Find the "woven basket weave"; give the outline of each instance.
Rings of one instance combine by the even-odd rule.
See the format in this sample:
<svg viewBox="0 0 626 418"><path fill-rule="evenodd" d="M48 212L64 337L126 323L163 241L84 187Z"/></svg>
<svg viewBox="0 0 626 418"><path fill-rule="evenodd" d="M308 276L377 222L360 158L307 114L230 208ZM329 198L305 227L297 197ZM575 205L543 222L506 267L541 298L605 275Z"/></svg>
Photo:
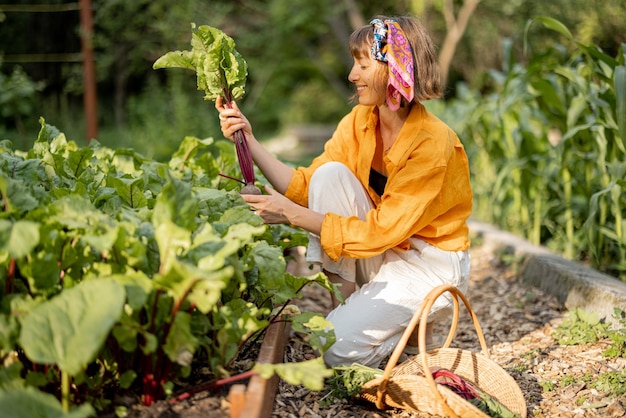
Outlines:
<svg viewBox="0 0 626 418"><path fill-rule="evenodd" d="M420 308L414 315L393 352L386 366L382 377L370 381L362 386L360 397L375 404L380 409L392 407L413 411L428 413L432 415L455 418L462 417L488 418L488 415L447 387L436 383L430 371L434 367L446 369L459 376L479 390L484 392L522 418L526 418L527 408L523 393L513 378L495 362L489 358L488 349L478 320L465 296L455 286L441 285L431 291ZM426 327L429 313L436 299L447 291L452 295L454 308L451 328L442 348L426 352ZM462 300L474 324L482 350L480 353L449 347L456 332L459 316L459 299ZM397 363L419 321L418 342L419 353L398 365Z"/></svg>

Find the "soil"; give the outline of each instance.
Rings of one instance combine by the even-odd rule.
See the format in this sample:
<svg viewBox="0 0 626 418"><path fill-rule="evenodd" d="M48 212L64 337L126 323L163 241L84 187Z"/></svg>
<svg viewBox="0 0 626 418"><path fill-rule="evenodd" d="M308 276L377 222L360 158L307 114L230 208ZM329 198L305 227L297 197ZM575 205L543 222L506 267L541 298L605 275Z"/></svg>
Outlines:
<svg viewBox="0 0 626 418"><path fill-rule="evenodd" d="M626 417L626 394L616 397L611 397L587 385L588 377L611 371L625 371L626 358L608 359L601 354L610 344L605 339L592 344L569 346L559 345L551 335L569 313L552 296L520 283L515 274L515 266L502 264L499 257L480 246L472 248L472 268L470 288L466 295L479 321L490 351L490 357L504 368L516 381L524 394L528 410L528 417ZM328 393L328 389L316 392L280 381L272 417L290 418L295 417L368 417L372 418L395 417L429 417L430 415L394 409L380 410L366 401L333 399ZM219 393L200 392L185 400L174 403L163 401L148 407L130 406L128 417L143 418L162 418L185 417L223 418L231 416L227 388L222 388ZM472 322L466 312L462 312L457 333L451 346L474 351L481 351ZM326 313L331 309L329 295L321 288L310 286L305 293L305 298L296 302L302 310ZM285 352L284 362L300 362L312 354L300 335L292 333ZM289 264L293 273L307 273L308 266L301 262ZM448 330L441 326L434 331L445 336Z"/></svg>

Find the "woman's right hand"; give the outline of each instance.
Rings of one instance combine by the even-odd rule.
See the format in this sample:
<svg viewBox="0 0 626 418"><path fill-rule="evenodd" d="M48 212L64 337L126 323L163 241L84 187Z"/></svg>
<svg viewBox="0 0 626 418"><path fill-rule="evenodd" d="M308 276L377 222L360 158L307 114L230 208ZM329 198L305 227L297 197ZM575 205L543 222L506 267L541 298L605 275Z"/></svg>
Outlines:
<svg viewBox="0 0 626 418"><path fill-rule="evenodd" d="M259 141L253 136L251 125L247 118L243 115L235 102L225 103L223 97L218 96L215 102L215 107L220 115L220 125L223 135L234 143L239 138L235 138L235 133L240 130L244 134L236 136L244 136L249 150L255 164L279 193L285 193L292 178L293 174L293 169L280 161L271 153L267 151Z"/></svg>
<svg viewBox="0 0 626 418"><path fill-rule="evenodd" d="M253 137L251 125L250 123L240 110L235 101L225 104L222 96L218 96L215 102L215 108L217 109L219 116L221 129L224 136L234 142L234 133L237 131L242 130L248 140Z"/></svg>

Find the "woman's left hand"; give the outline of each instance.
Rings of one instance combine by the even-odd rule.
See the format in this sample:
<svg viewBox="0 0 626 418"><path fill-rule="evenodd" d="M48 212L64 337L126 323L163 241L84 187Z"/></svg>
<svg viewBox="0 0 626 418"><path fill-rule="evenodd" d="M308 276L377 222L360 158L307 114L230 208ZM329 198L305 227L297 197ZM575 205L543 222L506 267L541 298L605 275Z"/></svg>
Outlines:
<svg viewBox="0 0 626 418"><path fill-rule="evenodd" d="M242 195L243 199L249 204L252 210L263 219L266 224L291 224L287 215L291 206L298 206L286 197L270 187L266 185L265 188L267 195Z"/></svg>
<svg viewBox="0 0 626 418"><path fill-rule="evenodd" d="M316 235L320 235L322 225L325 215L320 213L315 212L292 201L266 184L265 188L267 195L242 195L243 199L249 204L252 210L263 219L266 224L285 224L300 227Z"/></svg>

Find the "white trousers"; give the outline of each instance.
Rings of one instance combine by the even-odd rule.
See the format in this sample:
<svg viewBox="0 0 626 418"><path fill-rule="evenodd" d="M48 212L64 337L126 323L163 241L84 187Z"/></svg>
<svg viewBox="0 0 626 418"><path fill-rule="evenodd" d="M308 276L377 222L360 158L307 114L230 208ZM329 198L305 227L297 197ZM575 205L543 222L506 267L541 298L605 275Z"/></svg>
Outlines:
<svg viewBox="0 0 626 418"><path fill-rule="evenodd" d="M325 362L330 366L349 365L355 362L372 367L378 367L381 361L391 354L413 315L433 288L442 284L452 284L464 293L468 289L470 262L469 251L450 252L441 250L417 238L410 238L411 248L407 251L391 249L378 256L366 259L341 258L335 263L322 251L318 236L311 234L306 258L309 262L320 263L327 272L334 273L346 280L356 282L358 288L344 303L329 313L327 318L334 326L336 341L324 355ZM319 167L311 178L309 189L309 208L320 213L332 212L344 216L359 216L362 220L373 205L363 186L347 167L340 163L332 162ZM435 303L429 315L429 322L443 318L451 313L452 303L450 294L441 296Z"/></svg>

